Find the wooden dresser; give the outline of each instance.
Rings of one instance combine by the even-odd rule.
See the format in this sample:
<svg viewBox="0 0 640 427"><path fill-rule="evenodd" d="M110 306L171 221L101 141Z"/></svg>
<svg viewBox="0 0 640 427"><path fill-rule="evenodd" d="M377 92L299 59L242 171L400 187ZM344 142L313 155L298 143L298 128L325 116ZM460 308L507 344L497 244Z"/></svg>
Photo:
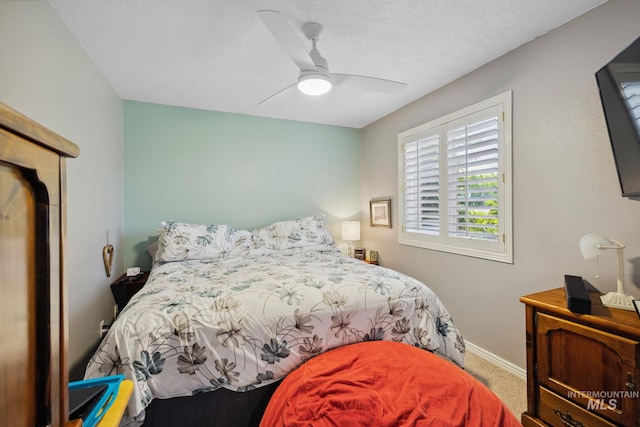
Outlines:
<svg viewBox="0 0 640 427"><path fill-rule="evenodd" d="M68 418L67 316L64 262L65 228L65 157L77 157L79 151L77 146L3 104L0 104L0 392L0 426L63 426Z"/></svg>
<svg viewBox="0 0 640 427"><path fill-rule="evenodd" d="M522 414L523 426L571 426L575 427L624 426L640 426L640 320L635 312L603 307L598 294L590 292L592 311L590 315L573 313L567 309L564 288L560 288L520 297L526 308L527 384L527 412Z"/></svg>

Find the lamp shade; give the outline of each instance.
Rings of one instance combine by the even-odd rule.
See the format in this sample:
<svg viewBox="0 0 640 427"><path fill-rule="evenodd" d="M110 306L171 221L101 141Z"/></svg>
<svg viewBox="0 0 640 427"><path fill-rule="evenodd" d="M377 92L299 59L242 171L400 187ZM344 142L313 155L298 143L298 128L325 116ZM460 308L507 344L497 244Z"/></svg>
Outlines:
<svg viewBox="0 0 640 427"><path fill-rule="evenodd" d="M596 233L588 233L581 238L579 244L583 257L586 259L592 258L609 249L613 249L616 251L617 267L617 272L616 291L600 296L603 306L628 310L633 311L635 310L633 303L634 298L624 292L623 250L625 247L621 242L609 239Z"/></svg>
<svg viewBox="0 0 640 427"><path fill-rule="evenodd" d="M342 223L342 239L346 241L355 241L360 240L360 221L347 221Z"/></svg>
<svg viewBox="0 0 640 427"><path fill-rule="evenodd" d="M612 248L616 247L615 243L609 239L597 233L587 233L580 239L579 246L582 254L585 259L589 259L594 257L606 251L606 249Z"/></svg>

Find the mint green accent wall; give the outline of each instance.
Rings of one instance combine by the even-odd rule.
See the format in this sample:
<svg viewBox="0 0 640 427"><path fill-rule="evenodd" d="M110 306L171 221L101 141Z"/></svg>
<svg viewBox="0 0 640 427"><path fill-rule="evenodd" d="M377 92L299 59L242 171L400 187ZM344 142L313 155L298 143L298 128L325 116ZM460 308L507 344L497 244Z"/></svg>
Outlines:
<svg viewBox="0 0 640 427"><path fill-rule="evenodd" d="M327 226L336 240L340 239L339 222L345 219L359 219L360 201L360 165L361 133L359 129L314 124L129 101L125 102L125 265L149 268L151 261L145 250L155 237L157 228L163 220L212 224L228 224L238 228L253 229L277 221L321 213L327 214Z"/></svg>

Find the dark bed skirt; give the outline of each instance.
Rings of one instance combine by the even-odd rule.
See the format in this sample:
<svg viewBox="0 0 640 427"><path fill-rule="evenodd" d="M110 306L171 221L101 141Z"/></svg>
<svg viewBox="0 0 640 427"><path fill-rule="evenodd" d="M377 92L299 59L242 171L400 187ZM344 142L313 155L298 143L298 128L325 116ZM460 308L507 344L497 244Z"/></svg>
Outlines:
<svg viewBox="0 0 640 427"><path fill-rule="evenodd" d="M181 427L185 426L194 427L202 426L219 427L229 427L258 426L270 398L280 383L278 382L247 392L238 392L222 389L207 393L202 393L191 396L168 399L154 399L147 408L143 427Z"/></svg>

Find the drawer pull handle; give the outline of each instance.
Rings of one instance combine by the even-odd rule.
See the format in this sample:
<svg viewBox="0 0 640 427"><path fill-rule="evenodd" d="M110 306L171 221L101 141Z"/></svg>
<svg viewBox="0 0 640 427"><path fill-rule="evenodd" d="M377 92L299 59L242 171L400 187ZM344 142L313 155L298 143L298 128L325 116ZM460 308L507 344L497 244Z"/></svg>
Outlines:
<svg viewBox="0 0 640 427"><path fill-rule="evenodd" d="M580 422L574 419L571 414L562 412L558 409L554 409L554 413L558 416L563 423L565 425L571 427L584 427L584 425Z"/></svg>
<svg viewBox="0 0 640 427"><path fill-rule="evenodd" d="M636 389L636 382L634 377L632 373L631 372L627 372L625 386L628 391L635 391Z"/></svg>

